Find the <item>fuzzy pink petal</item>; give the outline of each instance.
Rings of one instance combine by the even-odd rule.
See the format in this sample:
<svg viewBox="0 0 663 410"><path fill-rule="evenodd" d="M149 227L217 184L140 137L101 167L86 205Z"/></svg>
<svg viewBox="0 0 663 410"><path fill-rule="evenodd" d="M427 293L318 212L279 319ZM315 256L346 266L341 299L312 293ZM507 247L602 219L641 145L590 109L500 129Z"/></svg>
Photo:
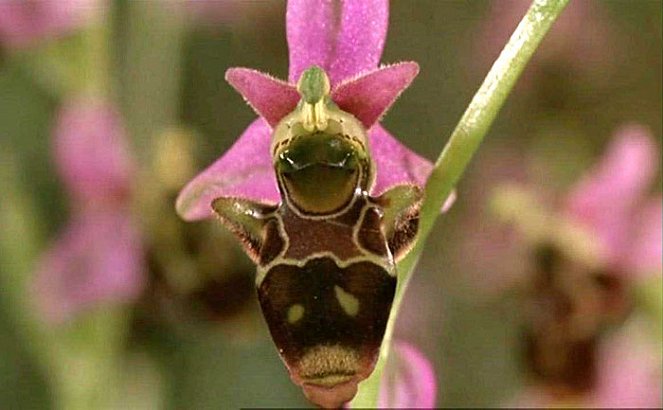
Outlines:
<svg viewBox="0 0 663 410"><path fill-rule="evenodd" d="M300 98L296 88L292 85L256 70L244 68L231 68L226 73L226 79L243 97L250 106L273 127L285 116L294 110Z"/></svg>
<svg viewBox="0 0 663 410"><path fill-rule="evenodd" d="M603 248L604 256L609 263L620 264L625 256L624 252L630 240L631 218L636 204L640 202L656 175L658 148L647 129L636 125L630 125L619 130L601 160L574 188L567 199L566 210L569 215L595 233Z"/></svg>
<svg viewBox="0 0 663 410"><path fill-rule="evenodd" d="M663 204L660 197L651 201L642 208L636 218L635 236L630 248L630 252L627 256L629 259L628 267L634 272L641 275L650 275L661 274L663 254Z"/></svg>
<svg viewBox="0 0 663 410"><path fill-rule="evenodd" d="M73 195L81 202L94 202L112 200L122 197L129 191L135 168L118 112L102 100L81 98L69 101L62 107L58 115L53 138L56 163L65 184Z"/></svg>
<svg viewBox="0 0 663 410"><path fill-rule="evenodd" d="M661 408L663 391L662 387L661 352L654 342L644 339L641 334L633 334L622 331L614 336L601 348L600 355L597 386L593 395L593 407L608 408Z"/></svg>
<svg viewBox="0 0 663 410"><path fill-rule="evenodd" d="M130 215L122 210L106 209L88 210L75 218L41 260L33 284L34 298L40 313L47 322L58 323L69 319L79 312L103 303L126 303L136 298L140 293L144 284L144 264L141 238Z"/></svg>
<svg viewBox="0 0 663 410"><path fill-rule="evenodd" d="M435 406L437 390L437 386L435 374L433 367L426 357L415 347L403 341L395 341L383 377L378 402L378 407L383 408L431 408Z"/></svg>
<svg viewBox="0 0 663 410"><path fill-rule="evenodd" d="M409 149L394 138L391 134L378 124L369 130L369 142L372 157L376 165L376 182L370 194L377 197L394 186L406 184L413 184L423 188L432 170L432 163ZM455 201L457 194L453 190L443 205L441 212L445 212L449 210Z"/></svg>
<svg viewBox="0 0 663 410"><path fill-rule="evenodd" d="M211 202L218 197L227 196L238 197L273 204L278 203L280 199L270 153L270 143L271 127L262 119L258 119L249 126L235 143L224 155L186 185L180 193L176 203L177 212L183 219L191 221L208 218L212 216Z"/></svg>
<svg viewBox="0 0 663 410"><path fill-rule="evenodd" d="M388 0L323 0L319 1L301 0L289 0L287 9L286 20L290 62L289 81L295 83L303 71L312 65L318 65L327 71L333 85L362 72L376 68L382 53L388 26Z"/></svg>
<svg viewBox="0 0 663 410"><path fill-rule="evenodd" d="M375 185L372 191L372 195L378 196L393 186L404 184L412 184L423 187L432 169L432 163L409 149L398 141L387 131L379 124L369 130L369 141L371 154L376 164L377 172L377 176Z"/></svg>
<svg viewBox="0 0 663 410"><path fill-rule="evenodd" d="M103 8L104 3L97 0L1 0L0 5L0 41L13 48L22 48L32 45L38 41L65 34L87 22L93 14Z"/></svg>
<svg viewBox="0 0 663 410"><path fill-rule="evenodd" d="M385 113L402 93L411 83L420 70L416 62L405 62L382 67L341 83L332 91L332 99L344 110L351 113L362 122L367 129L371 128Z"/></svg>

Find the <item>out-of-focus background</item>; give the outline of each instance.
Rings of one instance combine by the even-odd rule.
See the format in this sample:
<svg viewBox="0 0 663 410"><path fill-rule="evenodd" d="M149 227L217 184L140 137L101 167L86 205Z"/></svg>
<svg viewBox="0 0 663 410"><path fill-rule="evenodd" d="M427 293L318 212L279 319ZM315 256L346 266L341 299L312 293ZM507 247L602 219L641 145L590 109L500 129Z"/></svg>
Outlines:
<svg viewBox="0 0 663 410"><path fill-rule="evenodd" d="M174 214L174 199L184 183L222 154L256 116L223 79L227 67L248 66L287 79L284 1L260 1L0 0L0 408L95 408L104 404L124 408L221 408L308 405L298 388L289 380L262 319L253 289L253 267L227 232L215 221L184 223ZM660 1L573 1L545 39L504 107L459 186L457 204L438 221L405 299L396 333L428 356L438 377L438 406L493 406L534 403L661 405L660 265L642 267L638 252L653 243L660 256L660 232L647 240L619 238L629 263L576 257L585 242L568 232L532 234L532 224L562 226L569 217L564 204L588 173L622 154L615 141L626 134L648 147L643 155L625 156L624 173L643 174L638 191L623 191L634 200L618 222L632 231L641 224L640 207L653 202L653 216L643 229L661 223L659 162L662 127L662 17ZM524 1L403 1L393 1L383 62L418 61L422 72L384 119L384 125L407 146L434 161L496 56L527 7ZM618 191L624 174L605 172L604 184ZM588 230L590 245L603 233ZM615 368L614 359L634 359ZM535 207L542 215L528 216Z"/></svg>

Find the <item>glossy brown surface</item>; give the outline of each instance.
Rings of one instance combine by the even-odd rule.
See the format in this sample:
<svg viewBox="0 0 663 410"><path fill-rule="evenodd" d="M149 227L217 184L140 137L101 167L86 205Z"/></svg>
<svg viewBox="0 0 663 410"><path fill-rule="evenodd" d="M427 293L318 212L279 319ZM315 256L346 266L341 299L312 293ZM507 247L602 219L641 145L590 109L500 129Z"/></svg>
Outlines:
<svg viewBox="0 0 663 410"><path fill-rule="evenodd" d="M339 267L335 261L327 256L311 260L302 267L283 265L274 266L267 274L259 289L259 300L273 338L293 377L296 382L323 385L337 377L340 381L344 375L350 379L367 377L372 370L384 333L396 286L396 279L388 275L384 268L369 262L354 263L345 268ZM358 308L353 316L337 295L344 292L351 299L358 301ZM303 307L303 314L295 321L289 320L289 311L295 304Z"/></svg>

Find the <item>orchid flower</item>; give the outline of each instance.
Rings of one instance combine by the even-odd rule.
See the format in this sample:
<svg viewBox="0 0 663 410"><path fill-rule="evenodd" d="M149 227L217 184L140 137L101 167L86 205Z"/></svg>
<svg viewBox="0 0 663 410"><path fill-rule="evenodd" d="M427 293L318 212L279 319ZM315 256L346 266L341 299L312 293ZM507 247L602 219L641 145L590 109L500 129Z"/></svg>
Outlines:
<svg viewBox="0 0 663 410"><path fill-rule="evenodd" d="M0 4L0 41L13 48L21 48L29 46L40 40L63 35L84 24L89 20L92 14L99 11L103 4L101 0L3 0Z"/></svg>
<svg viewBox="0 0 663 410"><path fill-rule="evenodd" d="M79 99L67 102L58 115L53 137L56 165L63 182L72 197L72 215L69 224L39 262L34 284L35 299L40 312L47 322L60 323L100 303L118 303L131 301L141 292L143 285L143 256L141 236L129 208L131 178L135 172L117 112L105 102L94 99Z"/></svg>
<svg viewBox="0 0 663 410"><path fill-rule="evenodd" d="M403 146L384 128L379 124L379 120L417 75L420 67L414 62L406 62L385 66L378 66L384 45L388 24L388 2L384 0L350 0L339 3L297 0L289 1L286 18L290 65L288 81L282 81L255 70L244 68L230 68L225 78L244 98L260 117L249 125L232 147L218 160L189 183L182 191L177 201L177 211L186 221L212 217L211 201L220 197L234 197L274 204L280 201L269 148L272 129L283 117L294 109L300 97L295 84L304 70L314 65L324 68L330 78L332 99L342 109L354 115L369 131L371 153L377 165L377 179L371 194L378 195L398 184L423 185L432 169L431 163Z"/></svg>
<svg viewBox="0 0 663 410"><path fill-rule="evenodd" d="M509 403L508 407L525 408L573 407L582 408L660 408L663 403L661 386L662 382L660 344L650 338L650 324L640 320L630 320L625 326L609 336L598 346L596 359L597 377L594 385L590 391L583 395L568 397L561 397L553 391L539 386L531 386L520 392L515 401Z"/></svg>
<svg viewBox="0 0 663 410"><path fill-rule="evenodd" d="M435 172L429 163L405 148L377 123L380 118L412 80L418 71L416 63L404 63L383 67L377 67L382 50L387 24L387 1L365 1L350 0L339 2L292 1L288 3L287 20L287 34L290 53L289 83L249 69L230 69L225 77L244 97L261 118L253 122L229 151L183 189L176 203L178 213L186 220L208 219L212 214L212 202L219 205L243 203L267 209L280 201L270 153L270 133L285 115L291 112L299 99L298 88L292 83L314 75L322 81L314 90L323 90L329 100L364 126L368 135L367 145L376 167L376 183L367 189L370 196L378 195L397 185L421 186L430 175L426 188L426 199L423 204L419 239L425 238L441 206L444 211L453 200L453 186L459 178L522 70L543 37L566 4L565 0L556 1L538 0L534 2L467 109L436 165ZM380 354L376 371L364 383L355 405L377 403L378 387L387 353L386 347ZM403 291L407 285L413 265L421 251L421 242L416 242L412 253L400 264L402 280L393 310L397 311ZM333 391L311 387L315 394L324 396L326 405L338 405L339 396L332 400ZM351 396L357 384L353 380L334 390L345 398ZM251 219L259 215L232 206L222 210L237 212L234 217ZM391 337L391 325L387 325L385 347Z"/></svg>
<svg viewBox="0 0 663 410"><path fill-rule="evenodd" d="M227 71L226 79L245 99L260 117L251 124L228 152L184 188L177 201L177 210L184 219L193 220L212 217L212 201L224 197L255 201L269 205L279 203L281 198L278 190L270 148L272 131L281 119L295 109L301 97L296 84L304 71L313 66L321 67L329 78L331 99L344 111L354 115L368 132L371 155L376 165L376 181L369 194L377 196L397 185L407 184L422 187L432 169L432 164L400 144L393 136L378 123L380 119L398 97L411 83L419 69L415 62L407 62L386 66L378 66L382 52L388 24L388 3L384 0L361 1L351 0L338 3L330 2L289 1L286 15L287 35L290 53L290 65L288 82L279 80L255 70L243 68L234 68ZM431 405L434 400L434 378L429 367L427 372L420 369L412 371L398 382L403 387L395 387L397 402L404 402L407 388L403 383L419 386L420 382L414 379L424 372L427 378L425 391L409 403L413 405ZM330 406L332 402L318 397L318 401ZM425 363L423 359L409 363Z"/></svg>
<svg viewBox="0 0 663 410"><path fill-rule="evenodd" d="M536 384L541 393L519 401L523 405L534 405L542 396L549 403L591 399L609 406L639 405L638 400L627 404L626 398L635 396L627 389L658 385L656 390L647 392L648 397L660 396L660 382L652 383L659 376L648 370L632 372L632 377L644 377L619 387L624 392L607 394L606 383L614 385L616 376L608 374L616 369L614 362L619 360L599 351L602 344L604 326L627 315L632 303L628 289L634 288L647 278L660 278L662 271L662 204L660 193L650 197L649 190L656 175L659 150L649 132L642 126L628 125L618 130L603 157L564 197L563 206L555 212L543 209L535 210L539 205L535 199L520 191L520 199L511 202L511 210L507 210L506 201L501 201L500 212L504 215L509 212L527 241L537 254L536 275L531 279L530 298L533 303L528 311L527 361L537 380ZM638 358L635 350L633 360L624 360L624 366L636 366L648 362ZM649 348L649 357L659 361Z"/></svg>

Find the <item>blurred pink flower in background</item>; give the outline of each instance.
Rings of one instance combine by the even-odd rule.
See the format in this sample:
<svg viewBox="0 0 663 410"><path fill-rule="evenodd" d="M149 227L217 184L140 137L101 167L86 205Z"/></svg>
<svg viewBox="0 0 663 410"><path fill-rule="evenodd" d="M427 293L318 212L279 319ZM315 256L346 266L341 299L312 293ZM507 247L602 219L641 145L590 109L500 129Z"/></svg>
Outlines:
<svg viewBox="0 0 663 410"><path fill-rule="evenodd" d="M455 270L462 272L464 282L469 283L480 292L481 297L489 297L501 294L521 279L526 263L527 258L522 246L518 246L518 233L510 227L494 223L494 219L490 213L490 203L492 191L485 186L495 187L506 182L522 184L527 181L526 155L516 150L510 143L487 148L483 153L479 152L479 156L486 155L474 163L475 170L468 174L465 184L463 208L460 212L462 231L456 234L450 233L451 237L456 236L462 238L455 243L456 247L449 255L449 263L456 266Z"/></svg>
<svg viewBox="0 0 663 410"><path fill-rule="evenodd" d="M605 326L632 322L631 308L634 304L634 289L648 279L662 277L662 203L660 193L649 194L658 174L659 148L646 128L636 125L626 125L619 129L600 160L564 197L560 208L556 211L546 208L535 194L521 193L521 199L510 204L504 200L497 211L516 223L525 250L537 255L533 268L528 269L533 276L522 278L528 284L525 322L527 331L526 364L534 377L533 384L517 401L518 406L544 406L570 404L584 404L596 406L661 406L661 349L647 348L646 337L634 338L622 327L615 336L605 333Z"/></svg>
<svg viewBox="0 0 663 410"><path fill-rule="evenodd" d="M569 218L589 231L598 240L599 256L602 262L617 272L623 273L628 281L643 275L659 273L661 269L662 247L662 204L660 195L649 197L649 191L658 176L659 148L646 128L638 125L625 125L617 131L614 138L600 162L573 188L566 199L564 212Z"/></svg>
<svg viewBox="0 0 663 410"><path fill-rule="evenodd" d="M81 98L66 103L59 112L53 138L56 165L64 184L71 196L71 220L52 246L40 260L34 282L34 299L47 322L58 323L69 319L79 312L102 303L119 303L133 300L141 292L144 280L143 269L144 265L141 235L131 213L131 179L135 172L118 112L102 100Z"/></svg>
<svg viewBox="0 0 663 410"><path fill-rule="evenodd" d="M623 328L605 337L597 351L597 378L592 390L581 396L561 398L541 386L532 386L525 389L509 406L520 408L580 407L585 408L661 408L663 402L661 385L663 381L660 343L651 337L651 324L640 321L632 321Z"/></svg>
<svg viewBox="0 0 663 410"><path fill-rule="evenodd" d="M40 41L68 34L72 31L86 24L93 16L105 7L105 2L101 0L1 0L0 5L0 42L12 48L21 48L31 46Z"/></svg>
<svg viewBox="0 0 663 410"><path fill-rule="evenodd" d="M634 323L640 327L631 326L623 329L606 339L600 348L598 359L598 377L596 385L587 402L587 406L606 408L659 408L663 405L662 390L663 377L660 344L651 338L651 323Z"/></svg>
<svg viewBox="0 0 663 410"><path fill-rule="evenodd" d="M136 171L119 113L113 107L101 100L81 98L64 103L59 112L53 134L55 164L65 186L74 198L73 205L86 208L95 205L113 205L117 202L126 202L131 191L131 180Z"/></svg>
<svg viewBox="0 0 663 410"><path fill-rule="evenodd" d="M558 70L570 72L575 76L581 76L584 80L591 81L605 79L615 63L615 44L610 28L606 23L604 6L601 2L582 0L569 3L564 12L555 23L537 51L524 73L521 82L524 87L533 86L532 79L552 67ZM480 64L484 70L494 61L503 46L531 4L531 0L501 0L489 2L485 24L477 33L475 46L477 50L471 54L475 66Z"/></svg>

